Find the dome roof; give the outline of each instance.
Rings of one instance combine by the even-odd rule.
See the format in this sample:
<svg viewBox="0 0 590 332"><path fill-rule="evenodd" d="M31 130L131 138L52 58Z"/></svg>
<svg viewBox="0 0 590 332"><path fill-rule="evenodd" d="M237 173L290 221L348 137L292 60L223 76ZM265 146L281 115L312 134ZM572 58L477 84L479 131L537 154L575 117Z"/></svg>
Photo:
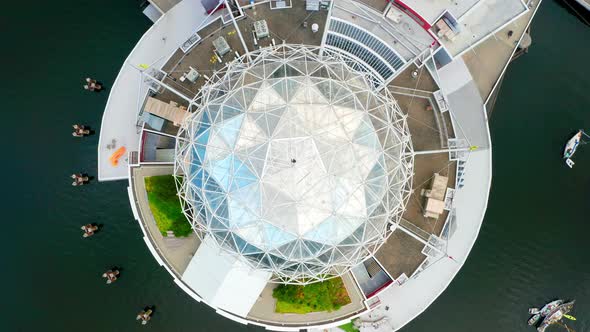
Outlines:
<svg viewBox="0 0 590 332"><path fill-rule="evenodd" d="M387 238L389 222L396 222L403 211L409 190L412 171L411 145L405 119L388 93L378 92L368 74L351 70L343 58L333 55L320 57L308 47L284 47L279 50L263 50L255 53L253 61L246 63L238 61L216 80L202 88L200 108L186 120L179 136L176 161L177 175L183 176L179 186L185 212L200 236L212 236L222 248L241 257L253 267L272 271L277 279L286 282L307 282L341 274L370 254Z"/></svg>

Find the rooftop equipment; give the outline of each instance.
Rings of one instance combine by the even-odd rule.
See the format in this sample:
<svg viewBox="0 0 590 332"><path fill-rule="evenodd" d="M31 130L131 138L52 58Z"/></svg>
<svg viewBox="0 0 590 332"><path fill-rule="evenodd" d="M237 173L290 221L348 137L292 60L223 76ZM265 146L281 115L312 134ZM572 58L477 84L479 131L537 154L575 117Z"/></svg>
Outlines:
<svg viewBox="0 0 590 332"><path fill-rule="evenodd" d="M319 30L319 25L317 23L313 23L311 27L311 29L313 33L317 33Z"/></svg>
<svg viewBox="0 0 590 332"><path fill-rule="evenodd" d="M219 56L222 56L231 51L231 49L224 37L219 37L213 41L213 46L214 44L215 49Z"/></svg>
<svg viewBox="0 0 590 332"><path fill-rule="evenodd" d="M264 38L269 36L269 31L267 23L265 20L259 20L254 23L254 29L256 36L257 40L258 39Z"/></svg>
<svg viewBox="0 0 590 332"><path fill-rule="evenodd" d="M180 79L183 83L185 79L187 79L194 84L200 75L198 72L198 71L191 67L189 67L190 69L188 73L185 73L182 77L181 75Z"/></svg>
<svg viewBox="0 0 590 332"><path fill-rule="evenodd" d="M320 7L320 1L318 0L306 0L306 10L309 11L319 11Z"/></svg>
<svg viewBox="0 0 590 332"><path fill-rule="evenodd" d="M277 1L272 1L270 2L271 6L271 9L277 9L292 8L292 6L291 1L281 0L275 0Z"/></svg>

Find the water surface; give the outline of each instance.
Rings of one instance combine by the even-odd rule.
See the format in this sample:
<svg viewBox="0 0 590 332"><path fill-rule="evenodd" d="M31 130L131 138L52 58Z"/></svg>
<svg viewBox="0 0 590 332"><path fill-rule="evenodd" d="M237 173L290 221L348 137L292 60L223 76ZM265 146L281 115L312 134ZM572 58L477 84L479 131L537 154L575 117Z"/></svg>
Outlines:
<svg viewBox="0 0 590 332"><path fill-rule="evenodd" d="M95 77L110 85L133 46L151 24L138 9L139 2L130 0L63 0L59 2L12 2L4 4L2 16L4 75L2 85L4 128L2 172L4 176L2 207L4 267L2 271L3 299L0 303L1 331L131 331L135 330L174 331L227 331L260 330L233 323L193 300L175 285L167 272L157 264L146 247L129 207L125 182L96 183L80 188L72 188L68 175L81 170L96 175L96 154L98 135L84 139L71 138L71 123L85 123L98 130L108 93L88 93L80 87L85 76ZM528 55L518 59L509 69L491 120L494 177L487 215L478 240L466 264L450 286L428 310L404 328L403 332L440 331L534 331L526 326L527 308L557 297L575 298L578 321L571 325L579 332L589 330L590 318L583 313L590 312L590 262L588 258L590 162L590 148L582 147L575 158L577 164L573 170L566 169L560 158L561 149L570 134L579 128L590 129L589 104L590 68L587 63L590 52L590 29L556 2L545 0L533 24L533 45ZM143 328L134 319L136 312L148 303L156 306L155 319ZM121 280L107 287L99 275L114 264L123 267ZM104 225L103 231L91 239L82 239L79 226L91 222Z"/></svg>

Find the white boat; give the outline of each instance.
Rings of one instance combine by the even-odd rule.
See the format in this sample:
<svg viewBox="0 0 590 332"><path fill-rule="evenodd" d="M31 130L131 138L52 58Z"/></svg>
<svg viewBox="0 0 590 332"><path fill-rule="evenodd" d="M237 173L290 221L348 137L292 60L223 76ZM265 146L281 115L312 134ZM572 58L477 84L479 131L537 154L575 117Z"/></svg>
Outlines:
<svg viewBox="0 0 590 332"><path fill-rule="evenodd" d="M578 146L579 146L582 136L583 132L582 130L579 130L567 143L565 147L563 156L566 160L572 157L576 151Z"/></svg>
<svg viewBox="0 0 590 332"><path fill-rule="evenodd" d="M567 143L564 149L563 157L565 160L567 166L571 168L573 168L574 164L575 164L571 158L573 156L581 142L582 135L588 136L582 131L584 130L579 130Z"/></svg>
<svg viewBox="0 0 590 332"><path fill-rule="evenodd" d="M541 309L539 313L544 317L548 315L556 308L561 305L564 301L560 299L548 303L542 308Z"/></svg>

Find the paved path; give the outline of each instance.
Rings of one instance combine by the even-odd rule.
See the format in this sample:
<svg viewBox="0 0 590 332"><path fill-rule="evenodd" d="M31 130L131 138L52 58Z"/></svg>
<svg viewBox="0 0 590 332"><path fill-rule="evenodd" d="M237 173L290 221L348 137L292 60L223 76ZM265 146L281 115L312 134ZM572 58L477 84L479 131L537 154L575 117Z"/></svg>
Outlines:
<svg viewBox="0 0 590 332"><path fill-rule="evenodd" d="M173 170L173 165L168 166L147 166L137 167L132 169L132 175L134 187L133 189L137 204L136 205L141 219L155 246L160 253L171 266L171 267L178 275L182 275L200 244L200 241L196 235L192 233L189 237L183 238L170 238L162 236L157 226L150 208L145 187L145 177L161 175L172 174Z"/></svg>

